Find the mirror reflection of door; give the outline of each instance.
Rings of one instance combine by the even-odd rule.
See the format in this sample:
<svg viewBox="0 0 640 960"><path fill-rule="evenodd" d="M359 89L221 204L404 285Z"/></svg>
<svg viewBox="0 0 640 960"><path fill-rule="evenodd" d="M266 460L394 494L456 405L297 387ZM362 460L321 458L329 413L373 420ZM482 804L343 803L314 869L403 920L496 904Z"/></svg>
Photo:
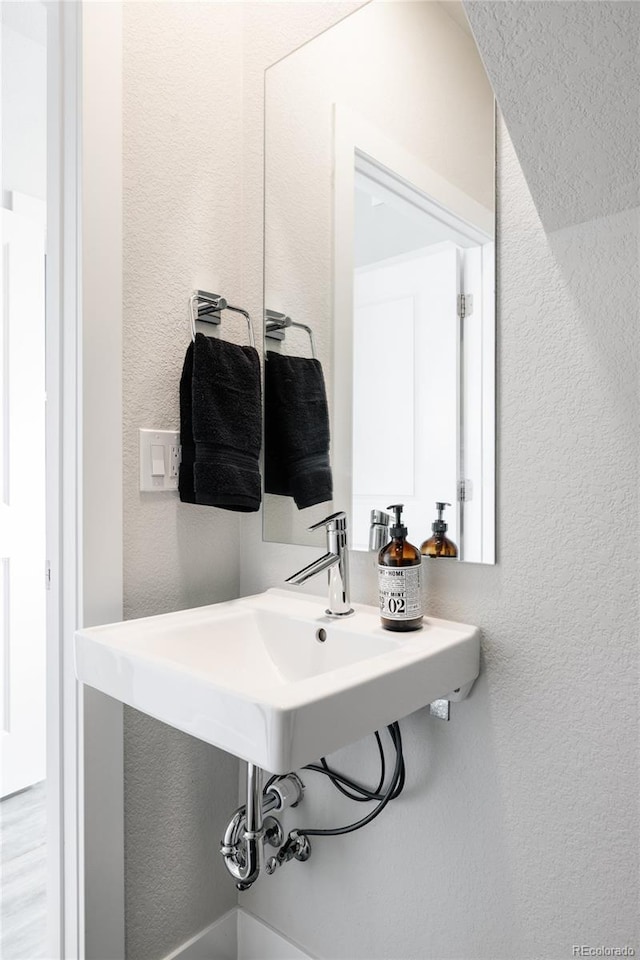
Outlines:
<svg viewBox="0 0 640 960"><path fill-rule="evenodd" d="M356 161L354 208L353 446L353 548L368 549L370 511L398 501L404 502L406 523L419 541L428 538L437 500L450 503L448 536L458 545L461 560L482 560L482 447L477 441L481 404L481 375L483 288L492 284L483 263L492 251L491 238L454 215L444 212L387 170L357 156Z"/></svg>

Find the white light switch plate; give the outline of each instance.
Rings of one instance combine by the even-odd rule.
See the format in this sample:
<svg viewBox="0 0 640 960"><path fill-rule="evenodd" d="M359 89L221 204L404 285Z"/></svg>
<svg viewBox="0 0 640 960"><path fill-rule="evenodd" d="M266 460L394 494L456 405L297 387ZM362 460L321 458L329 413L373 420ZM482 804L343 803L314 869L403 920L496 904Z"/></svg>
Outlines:
<svg viewBox="0 0 640 960"><path fill-rule="evenodd" d="M179 431L139 429L140 490L144 492L161 492L169 490L177 490L179 469L181 455Z"/></svg>

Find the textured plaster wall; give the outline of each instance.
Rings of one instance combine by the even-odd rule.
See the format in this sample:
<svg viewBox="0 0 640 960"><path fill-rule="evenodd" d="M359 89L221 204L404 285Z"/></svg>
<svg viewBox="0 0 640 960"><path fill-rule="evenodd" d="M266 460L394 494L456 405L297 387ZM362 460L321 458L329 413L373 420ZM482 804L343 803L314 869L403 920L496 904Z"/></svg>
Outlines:
<svg viewBox="0 0 640 960"><path fill-rule="evenodd" d="M487 71L499 95L501 109L544 226L550 230L640 205L640 5L634 0L604 0L593 2L533 0L506 3L500 0L465 0L464 6L476 35L482 38L482 50Z"/></svg>
<svg viewBox="0 0 640 960"><path fill-rule="evenodd" d="M420 712L403 721L409 777L406 793L375 826L346 838L317 840L308 865L292 865L240 897L241 903L322 958L360 960L557 958L570 955L573 943L640 946L638 923L637 690L638 450L637 417L638 209L633 209L546 234L509 138L502 126L499 135L498 566L436 565L427 572L426 599L428 612L480 624L483 630L483 672L470 700L456 706L448 726ZM245 25L244 300L259 312L262 178L260 117L261 71L273 51L280 56L287 39L283 22L265 10L261 19L248 11ZM316 555L313 549L262 543L259 517L242 520L241 593L248 594L273 585ZM332 789L309 772L304 806L288 815L286 825L343 823L355 813ZM375 765L372 745L365 742L341 752L334 763L370 781ZM352 587L356 600L376 602L375 577L369 557L355 555ZM549 187L549 196L562 205L563 195ZM323 595L320 579L310 589Z"/></svg>
<svg viewBox="0 0 640 960"><path fill-rule="evenodd" d="M175 494L141 494L138 490L138 427L176 428L179 424L178 381L188 340L187 297L195 286L222 292L231 302L240 300L242 237L239 219L242 191L239 167L242 145L241 108L241 42L239 8L230 3L124 3L123 129L124 135L124 580L126 617L136 617L227 599L239 595L239 514L180 504ZM237 799L237 762L230 756L127 708L125 719L126 915L127 955L132 960L156 960L235 904L235 893L218 855L219 838ZM224 317L231 336L245 336L240 323Z"/></svg>

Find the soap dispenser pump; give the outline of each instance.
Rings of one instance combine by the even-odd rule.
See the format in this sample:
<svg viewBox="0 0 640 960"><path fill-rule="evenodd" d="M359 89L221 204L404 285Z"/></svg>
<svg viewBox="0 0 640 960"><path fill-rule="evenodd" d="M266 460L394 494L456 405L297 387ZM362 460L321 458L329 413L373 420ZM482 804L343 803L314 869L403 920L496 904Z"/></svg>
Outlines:
<svg viewBox="0 0 640 960"><path fill-rule="evenodd" d="M443 520L443 513L446 507L451 505L450 503L440 502L436 502L437 517L432 526L433 535L421 545L421 554L429 558L457 558L457 546L445 535L449 525Z"/></svg>
<svg viewBox="0 0 640 960"><path fill-rule="evenodd" d="M382 627L394 631L407 631L420 629L422 625L421 574L421 555L417 548L406 540L407 529L402 522L402 503L387 507L395 513L395 520L390 529L391 541L381 549L378 557L379 595Z"/></svg>

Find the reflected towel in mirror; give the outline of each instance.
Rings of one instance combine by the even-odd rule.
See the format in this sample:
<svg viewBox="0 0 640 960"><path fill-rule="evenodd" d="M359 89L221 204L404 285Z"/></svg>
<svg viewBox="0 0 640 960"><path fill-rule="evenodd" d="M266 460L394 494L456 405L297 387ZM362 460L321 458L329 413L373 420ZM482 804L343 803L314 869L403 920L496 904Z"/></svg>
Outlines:
<svg viewBox="0 0 640 960"><path fill-rule="evenodd" d="M293 497L298 508L302 509L331 500L333 495L329 450L330 439L329 416L324 376L320 362L315 359L287 356L269 350L265 364L265 493Z"/></svg>

